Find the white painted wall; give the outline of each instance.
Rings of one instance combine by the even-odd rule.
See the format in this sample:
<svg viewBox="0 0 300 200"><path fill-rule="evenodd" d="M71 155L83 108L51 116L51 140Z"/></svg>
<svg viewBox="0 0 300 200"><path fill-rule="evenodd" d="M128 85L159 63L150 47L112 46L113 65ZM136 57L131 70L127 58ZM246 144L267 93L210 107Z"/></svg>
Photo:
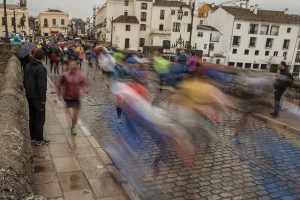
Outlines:
<svg viewBox="0 0 300 200"><path fill-rule="evenodd" d="M119 23L115 23L115 31L113 32L120 33L122 34L113 34L113 43L119 48L125 48L125 38L129 38L130 42L130 44L129 48L133 48L137 50L138 50L139 43L139 39L135 36L137 35L132 33L137 33L139 30L139 24L133 24ZM130 31L126 31L126 25L130 25Z"/></svg>

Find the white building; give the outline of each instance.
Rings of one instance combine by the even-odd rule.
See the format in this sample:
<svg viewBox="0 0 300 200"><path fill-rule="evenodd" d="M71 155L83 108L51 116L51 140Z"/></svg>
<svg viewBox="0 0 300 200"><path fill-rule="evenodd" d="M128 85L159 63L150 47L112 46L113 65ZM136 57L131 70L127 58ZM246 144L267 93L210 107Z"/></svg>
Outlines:
<svg viewBox="0 0 300 200"><path fill-rule="evenodd" d="M177 47L184 46L189 40L189 34L188 27L191 21L191 13L189 5L192 0L187 0L185 3L180 1L174 1L158 0L154 1L150 0L107 0L106 3L97 9L96 24L97 29L96 34L96 38L107 45L111 44L111 37L112 39L112 46L123 48L127 48L128 38L129 40L129 48L133 49L142 50L143 45L150 46L164 46L165 50L175 45L177 40L181 36L185 42L184 44L177 44ZM197 23L197 19L195 16L192 41L191 42L192 46L195 46L195 35L196 33L195 28ZM178 11L182 6L183 16L181 20L178 19ZM197 15L197 6L196 4L194 15ZM125 28L130 26L130 30ZM139 28L136 30L136 25Z"/></svg>
<svg viewBox="0 0 300 200"><path fill-rule="evenodd" d="M222 34L223 41L221 46L225 52L228 52L226 56L226 63L231 66L255 69L266 69L270 67L275 70L282 59L289 65L293 66L296 60L299 67L300 61L300 54L295 53L296 49L299 45L300 21L300 17L298 16L288 14L288 10L282 11L260 10L257 5L254 7L250 7L250 9L239 7L221 7L208 15L204 22L204 24L213 26L219 30Z"/></svg>
<svg viewBox="0 0 300 200"><path fill-rule="evenodd" d="M203 51L203 55L202 57L204 61L207 61L220 64L225 64L225 56L226 52L224 50L222 46L222 40L223 38L221 33L215 28L211 26L205 25L198 25L195 32L196 32L196 37L195 41L197 45L197 49L199 49Z"/></svg>

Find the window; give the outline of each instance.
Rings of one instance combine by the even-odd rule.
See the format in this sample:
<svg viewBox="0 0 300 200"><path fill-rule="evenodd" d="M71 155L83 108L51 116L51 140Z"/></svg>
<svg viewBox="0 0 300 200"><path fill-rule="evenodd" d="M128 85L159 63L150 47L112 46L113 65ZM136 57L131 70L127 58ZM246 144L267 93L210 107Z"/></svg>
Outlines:
<svg viewBox="0 0 300 200"><path fill-rule="evenodd" d="M188 16L188 11L184 11L184 16Z"/></svg>
<svg viewBox="0 0 300 200"><path fill-rule="evenodd" d="M209 49L210 51L214 51L214 43L210 43L209 45Z"/></svg>
<svg viewBox="0 0 300 200"><path fill-rule="evenodd" d="M287 52L283 52L283 57L286 58L287 56Z"/></svg>
<svg viewBox="0 0 300 200"><path fill-rule="evenodd" d="M260 35L268 35L269 31L269 25L261 25L260 30Z"/></svg>
<svg viewBox="0 0 300 200"><path fill-rule="evenodd" d="M289 46L290 40L284 40L283 48L285 49L289 48Z"/></svg>
<svg viewBox="0 0 300 200"><path fill-rule="evenodd" d="M198 32L197 36L199 37L203 37L203 32Z"/></svg>
<svg viewBox="0 0 300 200"><path fill-rule="evenodd" d="M294 65L293 70L293 74L291 75L295 76L299 76L300 69L300 65Z"/></svg>
<svg viewBox="0 0 300 200"><path fill-rule="evenodd" d="M261 64L261 69L267 69L267 64Z"/></svg>
<svg viewBox="0 0 300 200"><path fill-rule="evenodd" d="M243 63L237 62L237 67L243 68L241 67L243 67Z"/></svg>
<svg viewBox="0 0 300 200"><path fill-rule="evenodd" d="M236 46L240 45L240 38L242 37L238 36L233 36L233 45L237 45Z"/></svg>
<svg viewBox="0 0 300 200"><path fill-rule="evenodd" d="M5 17L2 17L2 25L3 25L7 24L5 22Z"/></svg>
<svg viewBox="0 0 300 200"><path fill-rule="evenodd" d="M124 1L124 6L128 6L129 5L129 1L127 0Z"/></svg>
<svg viewBox="0 0 300 200"><path fill-rule="evenodd" d="M11 25L14 26L15 21L13 16L12 18L11 16Z"/></svg>
<svg viewBox="0 0 300 200"><path fill-rule="evenodd" d="M279 30L279 26L271 26L271 30L270 35L277 36L278 36Z"/></svg>
<svg viewBox="0 0 300 200"><path fill-rule="evenodd" d="M52 19L52 25L56 25L56 19Z"/></svg>
<svg viewBox="0 0 300 200"><path fill-rule="evenodd" d="M230 66L234 67L235 63L236 62L228 62L228 66Z"/></svg>
<svg viewBox="0 0 300 200"><path fill-rule="evenodd" d="M287 29L287 33L290 33L291 32L291 28L289 26Z"/></svg>
<svg viewBox="0 0 300 200"><path fill-rule="evenodd" d="M204 49L207 49L207 44L204 44Z"/></svg>
<svg viewBox="0 0 300 200"><path fill-rule="evenodd" d="M140 24L140 31L145 31L146 29L146 24Z"/></svg>
<svg viewBox="0 0 300 200"><path fill-rule="evenodd" d="M255 50L255 55L259 55L259 50Z"/></svg>
<svg viewBox="0 0 300 200"><path fill-rule="evenodd" d="M249 34L257 34L258 30L258 25L256 24L250 24L249 30Z"/></svg>
<svg viewBox="0 0 300 200"><path fill-rule="evenodd" d="M181 24L177 22L174 22L173 25L173 32L180 32L180 28Z"/></svg>
<svg viewBox="0 0 300 200"><path fill-rule="evenodd" d="M270 51L269 53L269 51L265 51L265 56L269 56Z"/></svg>
<svg viewBox="0 0 300 200"><path fill-rule="evenodd" d="M159 26L159 31L163 31L164 27L163 23L162 25L161 23Z"/></svg>
<svg viewBox="0 0 300 200"><path fill-rule="evenodd" d="M130 25L126 25L126 31L130 31Z"/></svg>
<svg viewBox="0 0 300 200"><path fill-rule="evenodd" d="M237 52L237 49L233 49L232 52L234 54L238 53Z"/></svg>
<svg viewBox="0 0 300 200"><path fill-rule="evenodd" d="M273 57L274 56L278 56L278 51L274 51Z"/></svg>
<svg viewBox="0 0 300 200"><path fill-rule="evenodd" d="M203 25L204 20L200 20L199 24L202 25Z"/></svg>
<svg viewBox="0 0 300 200"><path fill-rule="evenodd" d="M190 32L192 28L190 22L187 27L187 32Z"/></svg>
<svg viewBox="0 0 300 200"><path fill-rule="evenodd" d="M162 19L163 21L165 14L165 10L160 10L160 19Z"/></svg>
<svg viewBox="0 0 300 200"><path fill-rule="evenodd" d="M251 63L245 63L245 68L251 68Z"/></svg>
<svg viewBox="0 0 300 200"><path fill-rule="evenodd" d="M130 39L129 38L125 38L125 48L129 48L130 47L129 43Z"/></svg>
<svg viewBox="0 0 300 200"><path fill-rule="evenodd" d="M64 19L61 19L61 25L65 25L65 23Z"/></svg>
<svg viewBox="0 0 300 200"><path fill-rule="evenodd" d="M244 55L249 55L249 50L247 48L244 52Z"/></svg>
<svg viewBox="0 0 300 200"><path fill-rule="evenodd" d="M272 48L273 40L273 38L267 38L265 47L268 48Z"/></svg>
<svg viewBox="0 0 300 200"><path fill-rule="evenodd" d="M171 15L175 15L176 13L176 11L175 10L171 10Z"/></svg>
<svg viewBox="0 0 300 200"><path fill-rule="evenodd" d="M258 38L255 37L250 37L250 41L249 46L251 47L255 47L256 43L256 39Z"/></svg>
<svg viewBox="0 0 300 200"><path fill-rule="evenodd" d="M142 47L145 45L145 38L140 38L139 46Z"/></svg>
<svg viewBox="0 0 300 200"><path fill-rule="evenodd" d="M147 13L145 12L141 12L141 21L146 21Z"/></svg>
<svg viewBox="0 0 300 200"><path fill-rule="evenodd" d="M170 49L171 47L171 41L169 40L163 40L163 48L166 49Z"/></svg>
<svg viewBox="0 0 300 200"><path fill-rule="evenodd" d="M147 9L147 3L141 3L141 9Z"/></svg>
<svg viewBox="0 0 300 200"><path fill-rule="evenodd" d="M241 29L241 24L236 24L236 29Z"/></svg>
<svg viewBox="0 0 300 200"><path fill-rule="evenodd" d="M300 62L300 51L297 51L295 62L298 62L296 63Z"/></svg>
<svg viewBox="0 0 300 200"><path fill-rule="evenodd" d="M253 69L259 69L259 64L253 64Z"/></svg>
<svg viewBox="0 0 300 200"><path fill-rule="evenodd" d="M48 27L48 19L44 19L44 27Z"/></svg>

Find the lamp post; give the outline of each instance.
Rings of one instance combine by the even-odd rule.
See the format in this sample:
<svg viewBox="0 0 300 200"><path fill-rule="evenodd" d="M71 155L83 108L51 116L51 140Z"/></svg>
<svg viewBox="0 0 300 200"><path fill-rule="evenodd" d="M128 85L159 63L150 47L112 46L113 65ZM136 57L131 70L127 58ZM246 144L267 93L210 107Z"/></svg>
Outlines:
<svg viewBox="0 0 300 200"><path fill-rule="evenodd" d="M110 39L111 43L111 48L113 45L113 16L111 19L107 18L104 20L104 27L106 27L107 19L111 22L111 41Z"/></svg>
<svg viewBox="0 0 300 200"><path fill-rule="evenodd" d="M90 23L90 19L88 16L86 20L87 28L86 26L87 32L87 36L89 39L89 31Z"/></svg>
<svg viewBox="0 0 300 200"><path fill-rule="evenodd" d="M4 8L4 18L5 22L4 20L5 24L5 39L6 41L4 42L9 43L10 42L8 32L7 17L7 11L6 4L6 0L3 0Z"/></svg>
<svg viewBox="0 0 300 200"><path fill-rule="evenodd" d="M181 35L181 34L180 32L180 36L172 46L174 48L175 46L176 48L179 43L180 47L181 49L181 47L184 43L185 42Z"/></svg>
<svg viewBox="0 0 300 200"><path fill-rule="evenodd" d="M191 13L191 22L190 27L188 27L189 32L190 30L189 40L188 49L191 49L192 48L191 41L192 36L193 24L194 13L195 7L195 1L194 3L193 1L192 6L186 6L190 9ZM178 18L180 21L183 17L183 11L182 7L184 6L180 6L180 9L178 11Z"/></svg>

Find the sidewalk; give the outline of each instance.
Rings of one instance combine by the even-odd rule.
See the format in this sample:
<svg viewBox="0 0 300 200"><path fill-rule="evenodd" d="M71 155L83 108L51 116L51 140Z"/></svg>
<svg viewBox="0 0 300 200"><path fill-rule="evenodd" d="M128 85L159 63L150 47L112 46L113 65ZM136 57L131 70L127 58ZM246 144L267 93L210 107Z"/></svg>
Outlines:
<svg viewBox="0 0 300 200"><path fill-rule="evenodd" d="M252 116L257 119L261 120L267 123L278 126L284 129L300 134L300 109L296 110L295 109L295 113L292 113L284 109L280 111L279 116L275 118L270 115L270 111L271 113L273 111L273 107L269 107L271 106L257 104L251 105L251 101L248 101L241 99L228 95L227 96L228 100L230 101L230 105L227 105L230 109L246 113L250 111Z"/></svg>
<svg viewBox="0 0 300 200"><path fill-rule="evenodd" d="M37 147L32 144L33 152L34 186L36 195L42 195L48 199L85 200L95 199L100 200L124 200L129 199L127 195L132 199L137 199L130 186L104 151L80 119L78 123L76 136L72 136L70 132L70 125L69 119L65 112L63 104L58 99L55 93L51 87L51 81L48 81L49 87L47 93L46 116L46 123L44 129L44 134L51 142L51 144Z"/></svg>

